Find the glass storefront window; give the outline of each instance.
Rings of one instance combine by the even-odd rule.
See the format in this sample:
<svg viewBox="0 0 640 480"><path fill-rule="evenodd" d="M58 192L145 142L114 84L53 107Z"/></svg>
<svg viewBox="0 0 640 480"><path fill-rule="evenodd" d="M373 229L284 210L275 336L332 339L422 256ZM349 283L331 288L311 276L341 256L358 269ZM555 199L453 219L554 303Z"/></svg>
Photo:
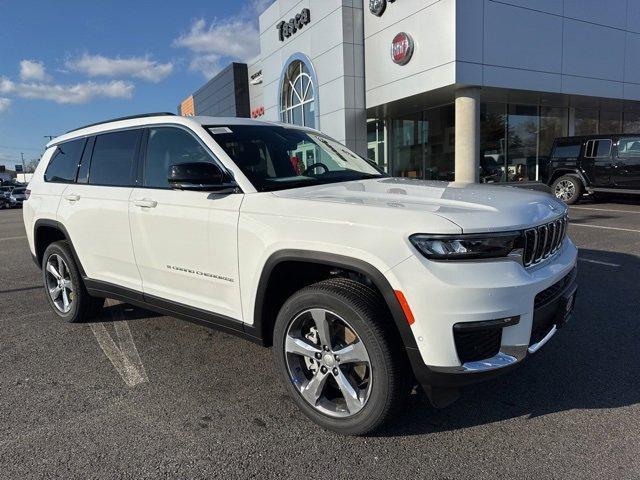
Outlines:
<svg viewBox="0 0 640 480"><path fill-rule="evenodd" d="M623 133L640 133L640 112L624 112L623 119L624 117L623 126Z"/></svg>
<svg viewBox="0 0 640 480"><path fill-rule="evenodd" d="M377 166L387 172L388 172L388 162L387 164L385 145L386 143L385 120L369 119L367 122L367 135L368 151L367 158L376 163Z"/></svg>
<svg viewBox="0 0 640 480"><path fill-rule="evenodd" d="M600 111L599 132L601 134L617 134L622 132L621 112L610 111Z"/></svg>
<svg viewBox="0 0 640 480"><path fill-rule="evenodd" d="M480 160L480 182L487 183L497 182L501 180L503 176L506 154L506 133L507 123L506 104L488 103L481 103L481 110Z"/></svg>
<svg viewBox="0 0 640 480"><path fill-rule="evenodd" d="M546 178L546 171L555 138L568 136L573 121L573 134L577 136L620 132L640 134L640 112L619 112L585 108L576 108L572 113L569 107L557 107L534 105L481 102L479 176L482 183L532 181ZM394 176L439 180L453 180L455 175L455 112L453 103L404 117L386 119L388 137L383 136L384 129L382 120L369 120L368 127L369 156L381 166L380 160L383 156L377 149L382 144L388 152L389 158L384 160L384 166Z"/></svg>
<svg viewBox="0 0 640 480"><path fill-rule="evenodd" d="M568 132L568 109L555 107L540 107L540 121L538 151L538 167L537 178L546 178L546 174L550 155L555 138L567 136Z"/></svg>
<svg viewBox="0 0 640 480"><path fill-rule="evenodd" d="M598 134L598 109L575 109L574 135L579 136L588 135Z"/></svg>
<svg viewBox="0 0 640 480"><path fill-rule="evenodd" d="M510 104L508 108L508 134L507 157L507 166L504 180L511 182L531 180L535 180L536 176L538 129L538 106L516 105Z"/></svg>
<svg viewBox="0 0 640 480"><path fill-rule="evenodd" d="M428 124L422 118L422 114L420 113L405 118L393 120L392 126L393 136L393 162L392 166L393 170L392 175L399 177L418 178L422 180L424 172L424 160L425 146L428 130Z"/></svg>
<svg viewBox="0 0 640 480"><path fill-rule="evenodd" d="M455 160L454 154L455 142L455 110L453 105L448 105L431 109L424 112L424 120L427 126L427 140L425 154L425 174L424 178L428 180L445 180L450 181L454 180Z"/></svg>

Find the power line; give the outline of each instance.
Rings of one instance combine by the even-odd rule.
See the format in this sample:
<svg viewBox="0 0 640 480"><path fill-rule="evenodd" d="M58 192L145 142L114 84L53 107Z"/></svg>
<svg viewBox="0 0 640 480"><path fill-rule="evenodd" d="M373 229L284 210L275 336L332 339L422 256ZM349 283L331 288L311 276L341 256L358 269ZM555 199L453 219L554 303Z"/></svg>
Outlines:
<svg viewBox="0 0 640 480"><path fill-rule="evenodd" d="M0 145L0 148L7 149L16 150L20 151L21 150L43 151L44 149L44 145L42 148L38 149L39 148L23 147L15 147L3 145Z"/></svg>

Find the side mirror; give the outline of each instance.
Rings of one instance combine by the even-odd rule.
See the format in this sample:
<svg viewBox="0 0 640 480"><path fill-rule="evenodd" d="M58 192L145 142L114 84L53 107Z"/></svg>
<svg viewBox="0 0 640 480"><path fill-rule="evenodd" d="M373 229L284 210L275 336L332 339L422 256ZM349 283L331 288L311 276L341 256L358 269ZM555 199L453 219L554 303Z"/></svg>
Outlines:
<svg viewBox="0 0 640 480"><path fill-rule="evenodd" d="M225 173L215 164L208 162L195 162L193 163L187 163L171 165L169 170L168 182L172 189L187 190L212 191L233 191L237 186L234 182L225 183Z"/></svg>

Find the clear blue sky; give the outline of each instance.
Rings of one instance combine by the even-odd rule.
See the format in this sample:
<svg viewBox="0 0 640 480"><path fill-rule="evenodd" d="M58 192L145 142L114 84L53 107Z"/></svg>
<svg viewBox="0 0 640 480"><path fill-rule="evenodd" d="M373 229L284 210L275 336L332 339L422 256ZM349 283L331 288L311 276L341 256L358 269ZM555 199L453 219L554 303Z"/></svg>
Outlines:
<svg viewBox="0 0 640 480"><path fill-rule="evenodd" d="M46 142L45 135L57 135L81 125L109 118L152 111L176 111L177 104L230 61L246 61L258 53L257 34L257 17L273 0L184 0L180 1L114 0L93 2L84 0L0 0L0 163L10 167L19 162L21 150L27 160L40 156Z"/></svg>

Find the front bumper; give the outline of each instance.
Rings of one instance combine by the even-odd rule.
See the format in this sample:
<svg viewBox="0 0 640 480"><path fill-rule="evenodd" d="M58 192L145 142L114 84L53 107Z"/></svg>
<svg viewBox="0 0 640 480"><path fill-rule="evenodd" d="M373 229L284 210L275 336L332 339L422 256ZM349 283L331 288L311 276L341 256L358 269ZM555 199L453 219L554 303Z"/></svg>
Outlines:
<svg viewBox="0 0 640 480"><path fill-rule="evenodd" d="M577 290L576 271L577 249L567 238L561 249L544 263L528 271L514 261L475 262L464 265L445 262L435 263L416 257L404 262L391 271L404 293L416 319L411 328L416 340L417 348L406 348L416 378L421 385L437 388L455 388L491 378L508 372L547 343L569 318ZM460 345L456 343L454 331L456 325L470 325L504 318L517 318L517 322L512 322L500 329L496 351L490 356L465 361L459 356Z"/></svg>

